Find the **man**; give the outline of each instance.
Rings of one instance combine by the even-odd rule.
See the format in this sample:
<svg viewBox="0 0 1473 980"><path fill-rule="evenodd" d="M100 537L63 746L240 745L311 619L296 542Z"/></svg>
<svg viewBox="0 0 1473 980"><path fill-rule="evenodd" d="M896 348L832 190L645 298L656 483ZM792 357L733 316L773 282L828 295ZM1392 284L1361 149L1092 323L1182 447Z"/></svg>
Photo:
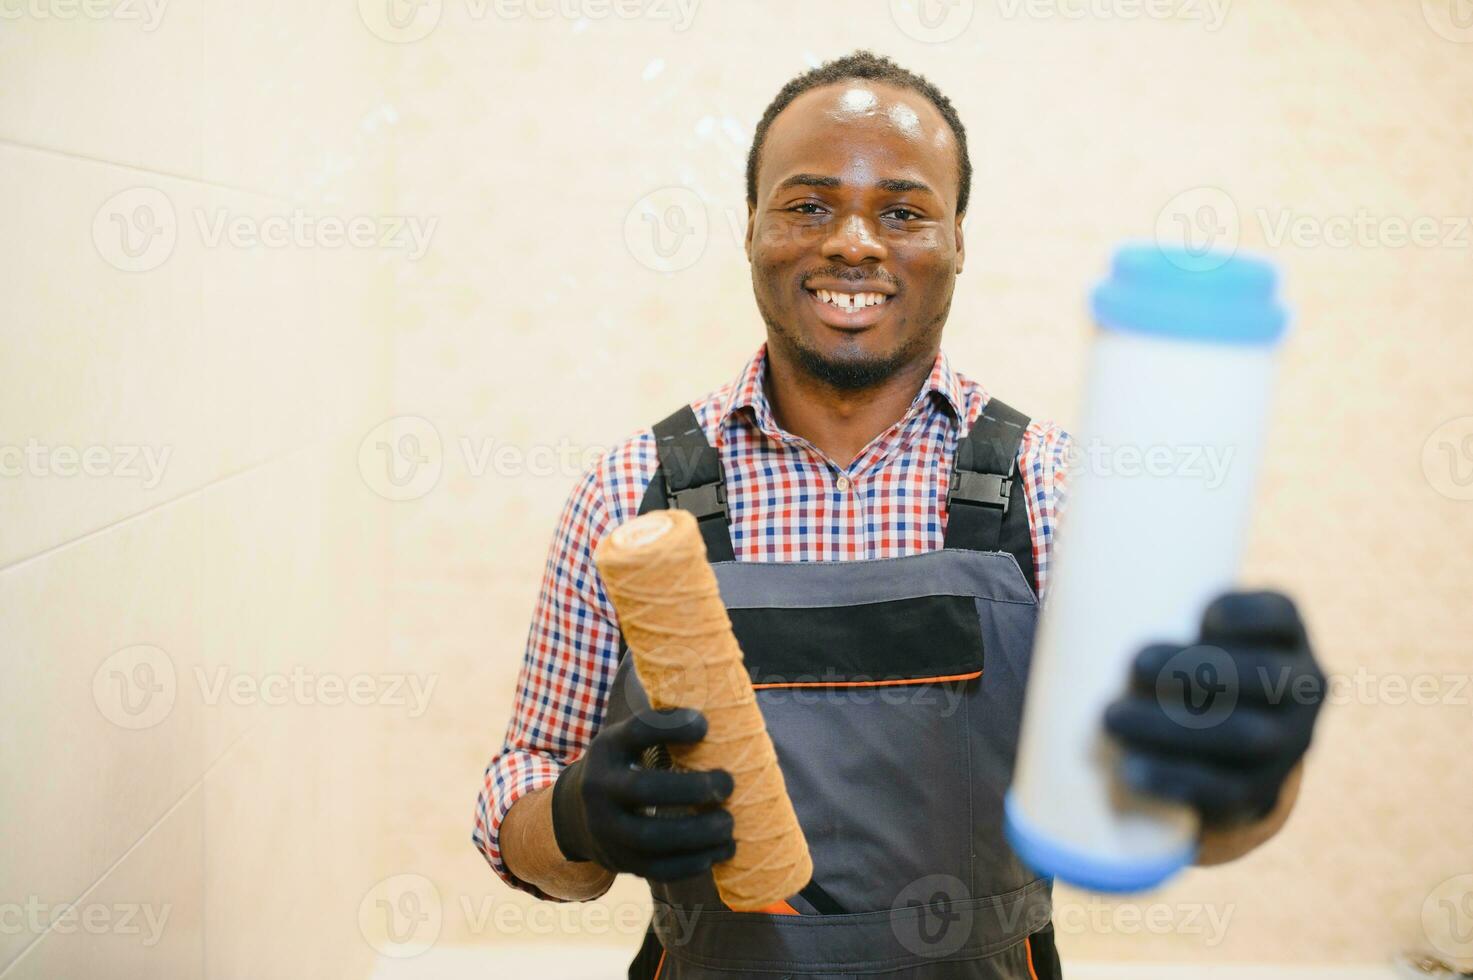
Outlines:
<svg viewBox="0 0 1473 980"><path fill-rule="evenodd" d="M832 976L1057 978L1061 974L1049 919L1049 882L1021 865L1004 839L1001 801L1010 777L1033 630L1063 499L1068 436L1054 424L1028 420L952 369L939 344L965 254L962 229L972 179L964 129L949 101L926 80L863 50L790 80L761 117L748 160L746 250L767 340L735 380L616 447L571 493L550 552L505 744L488 767L473 840L502 879L547 900L593 900L623 871L650 879L657 914L630 977ZM732 856L731 818L718 804L733 788L728 772L673 772L657 763L661 746L702 739L706 723L699 710L649 711L590 555L603 535L638 512L671 505L696 513L815 863L812 883L787 901L757 913L726 910L712 886L711 866ZM1160 667L1183 649L1159 646L1142 651L1130 689L1101 722L1126 748L1121 775L1139 790L1190 803L1202 814L1199 864L1228 862L1272 836L1287 819L1320 696L1241 698L1224 724L1194 731L1172 723L1171 687L1155 683ZM1264 664L1322 683L1292 602L1274 593L1224 595L1207 611L1200 640L1235 658L1244 676Z"/></svg>

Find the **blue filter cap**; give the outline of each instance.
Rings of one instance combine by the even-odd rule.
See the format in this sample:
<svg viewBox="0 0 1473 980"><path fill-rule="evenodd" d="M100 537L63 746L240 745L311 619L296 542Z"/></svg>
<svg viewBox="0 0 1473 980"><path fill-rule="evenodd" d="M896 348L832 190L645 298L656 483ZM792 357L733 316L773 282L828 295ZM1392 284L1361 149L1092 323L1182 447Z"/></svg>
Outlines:
<svg viewBox="0 0 1473 980"><path fill-rule="evenodd" d="M1095 288L1091 298L1092 313L1100 328L1145 333L1182 340L1212 343L1269 345L1280 341L1287 323L1287 313L1277 298L1278 272L1268 260L1238 253L1201 252L1144 243L1123 245L1115 253L1110 277Z"/></svg>

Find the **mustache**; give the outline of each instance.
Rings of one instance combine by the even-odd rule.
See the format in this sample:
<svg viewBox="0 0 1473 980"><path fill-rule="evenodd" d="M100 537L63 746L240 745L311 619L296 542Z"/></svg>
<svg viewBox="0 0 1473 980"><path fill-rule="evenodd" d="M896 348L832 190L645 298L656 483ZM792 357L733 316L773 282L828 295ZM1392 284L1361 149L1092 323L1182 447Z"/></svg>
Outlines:
<svg viewBox="0 0 1473 980"><path fill-rule="evenodd" d="M833 279L855 284L882 283L890 287L898 294L902 290L899 281L885 274L877 273L867 274L835 267L826 267L804 274L800 279L800 287L806 288L808 283L816 279Z"/></svg>

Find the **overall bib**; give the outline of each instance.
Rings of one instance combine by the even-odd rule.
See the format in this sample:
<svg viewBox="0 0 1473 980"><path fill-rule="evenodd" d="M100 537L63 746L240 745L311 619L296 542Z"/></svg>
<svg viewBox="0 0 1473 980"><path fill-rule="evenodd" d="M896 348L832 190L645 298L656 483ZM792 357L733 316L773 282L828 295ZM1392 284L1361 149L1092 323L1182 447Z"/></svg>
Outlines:
<svg viewBox="0 0 1473 980"><path fill-rule="evenodd" d="M1051 882L1022 866L1004 838L1003 802L1012 774L1037 610L1031 538L1016 454L1028 419L994 398L958 446L948 491L949 515L943 549L900 558L838 561L740 562L733 560L720 458L687 406L654 427L660 462L639 511L679 506L696 516L789 792L813 857L813 880L800 893L761 912L734 912L721 902L710 873L671 883L650 882L655 909L645 943L629 970L630 980L734 980L741 977L1056 980L1061 976L1051 925ZM611 723L649 705L623 645L604 718ZM646 754L645 765L670 765L662 746Z"/></svg>

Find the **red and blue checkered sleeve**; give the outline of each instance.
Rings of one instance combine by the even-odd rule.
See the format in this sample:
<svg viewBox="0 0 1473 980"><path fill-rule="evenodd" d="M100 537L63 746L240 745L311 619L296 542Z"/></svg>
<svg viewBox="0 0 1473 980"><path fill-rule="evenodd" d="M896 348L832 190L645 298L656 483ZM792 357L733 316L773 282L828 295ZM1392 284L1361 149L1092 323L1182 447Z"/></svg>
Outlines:
<svg viewBox="0 0 1473 980"><path fill-rule="evenodd" d="M1054 540L1067 497L1067 472L1072 444L1071 436L1054 422L1033 422L1027 429L1020 452L1030 524L1040 602L1044 599L1051 569Z"/></svg>
<svg viewBox="0 0 1473 980"><path fill-rule="evenodd" d="M617 522L605 497L608 460L584 475L568 497L548 553L516 689L513 711L502 745L485 770L484 785L478 797L472 840L498 876L510 885L544 899L559 901L513 875L504 863L498 832L509 808L524 795L552 784L560 772L580 755L601 724L605 700L617 665L620 636L615 612L602 587L591 555L598 542Z"/></svg>

